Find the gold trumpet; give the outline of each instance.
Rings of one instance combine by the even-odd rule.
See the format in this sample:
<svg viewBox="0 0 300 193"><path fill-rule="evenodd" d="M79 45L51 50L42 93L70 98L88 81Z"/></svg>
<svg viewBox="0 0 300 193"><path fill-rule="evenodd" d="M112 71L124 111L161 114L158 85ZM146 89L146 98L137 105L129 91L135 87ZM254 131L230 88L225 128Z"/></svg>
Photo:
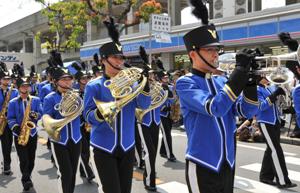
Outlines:
<svg viewBox="0 0 300 193"><path fill-rule="evenodd" d="M42 120L43 126L46 131L51 138L56 141L60 141L60 133L62 128L69 123L79 116L82 112L84 107L83 102L77 91L70 89L64 94L63 95L61 100L59 104L55 105L54 109L59 111L60 113L64 118L60 119L54 119L49 115L47 114L43 115Z"/></svg>
<svg viewBox="0 0 300 193"><path fill-rule="evenodd" d="M147 82L147 78L141 75L142 69L133 67L131 68L123 69L114 77L109 80L106 80L104 83L105 86L110 89L112 96L117 100L109 102L105 102L99 101L94 98L94 101L98 109L106 122L109 124L113 131L115 129L113 125L116 115L120 112L122 108L139 95L142 91Z"/></svg>
<svg viewBox="0 0 300 193"><path fill-rule="evenodd" d="M149 108L145 109L141 109L137 108L135 113L138 122L142 122L142 120L145 114L154 109L160 106L167 100L168 96L168 92L164 90L162 86L159 82L155 81L151 81L150 84L150 89L151 103Z"/></svg>

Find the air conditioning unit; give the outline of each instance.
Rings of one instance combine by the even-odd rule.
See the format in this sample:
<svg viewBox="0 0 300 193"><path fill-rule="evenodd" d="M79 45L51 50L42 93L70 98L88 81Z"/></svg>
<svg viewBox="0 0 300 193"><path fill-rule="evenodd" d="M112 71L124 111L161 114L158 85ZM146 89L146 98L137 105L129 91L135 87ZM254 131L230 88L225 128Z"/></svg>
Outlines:
<svg viewBox="0 0 300 193"><path fill-rule="evenodd" d="M213 3L213 11L214 19L221 18L223 17L223 0L214 0Z"/></svg>
<svg viewBox="0 0 300 193"><path fill-rule="evenodd" d="M247 13L248 11L248 0L235 0L235 13L236 15L243 14Z"/></svg>

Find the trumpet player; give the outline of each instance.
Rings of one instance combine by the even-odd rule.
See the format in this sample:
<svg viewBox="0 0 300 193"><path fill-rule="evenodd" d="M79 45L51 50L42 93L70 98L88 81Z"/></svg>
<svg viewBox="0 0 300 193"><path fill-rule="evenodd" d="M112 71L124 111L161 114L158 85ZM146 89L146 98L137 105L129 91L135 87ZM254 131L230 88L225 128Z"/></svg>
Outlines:
<svg viewBox="0 0 300 193"><path fill-rule="evenodd" d="M233 184L235 161L235 147L234 143L236 127L235 118L238 114L250 118L257 112L258 105L256 85L252 85L248 74L253 62L255 55L253 50L245 49L236 54L236 67L228 79L223 76L213 76L212 73L216 72L219 51L222 46L219 41L218 35L214 25L208 23L207 7L201 1L191 0L190 2L194 7L193 14L202 20L203 26L194 29L183 36L183 39L189 56L192 63L192 69L191 73L179 78L176 83L176 91L179 97L188 140L186 155L186 177L189 193L201 192L210 193L233 193ZM243 90L243 95L240 95Z"/></svg>
<svg viewBox="0 0 300 193"><path fill-rule="evenodd" d="M33 185L31 178L31 175L34 168L36 150L37 146L37 131L35 127L37 121L41 116L42 110L41 106L40 99L34 96L29 96L30 88L30 81L26 78L19 77L16 81L16 85L19 92L19 96L15 98L9 103L8 110L8 122L9 126L13 133L16 150L19 158L19 164L22 176L21 180L24 190L24 191L28 191ZM22 142L19 140L25 140Z"/></svg>
<svg viewBox="0 0 300 193"><path fill-rule="evenodd" d="M13 88L13 85L9 86L11 78L8 71L7 72L6 64L2 62L0 64L0 135L2 148L3 160L3 174L6 175L10 175L12 174L10 164L11 166L11 151L13 139L12 131L9 128L7 122L7 111L9 101L18 96L18 92L17 90Z"/></svg>
<svg viewBox="0 0 300 193"><path fill-rule="evenodd" d="M81 140L82 136L80 130L80 118L78 115L74 120L62 126L62 130L59 134L59 139L51 139L51 148L55 163L58 169L58 187L59 193L72 193L74 192L76 176L77 169L81 150ZM66 118L68 117L63 117L61 113L58 109L64 110L66 108L72 108L68 106L60 106L63 101L66 94L72 87L73 83L73 79L72 75L68 71L68 70L62 67L55 67L53 70L53 78L56 89L45 97L43 105L43 118L46 116L50 116L51 119L57 120ZM46 121L43 121L44 127ZM68 104L71 105L72 101Z"/></svg>
<svg viewBox="0 0 300 193"><path fill-rule="evenodd" d="M102 64L104 65L104 73L102 77L94 79L88 83L85 90L84 103L85 107L84 114L86 121L92 126L91 135L91 144L93 147L93 156L97 171L96 170L98 183L101 181L103 193L130 193L131 189L135 154L134 150L135 142L135 124L135 110L138 106L143 109L148 108L152 99L148 96L149 90L149 85L147 84L139 95L133 99L122 108L113 121L114 124L110 125L104 118L100 111L96 106L94 100L99 100L105 102L112 102L116 100L112 95L111 90L106 87L104 83L105 81L114 79L123 68L124 58L122 47L119 41L119 35L112 18L109 18L109 21L104 22L113 41L102 45L99 49ZM145 70L143 74L148 74Z"/></svg>

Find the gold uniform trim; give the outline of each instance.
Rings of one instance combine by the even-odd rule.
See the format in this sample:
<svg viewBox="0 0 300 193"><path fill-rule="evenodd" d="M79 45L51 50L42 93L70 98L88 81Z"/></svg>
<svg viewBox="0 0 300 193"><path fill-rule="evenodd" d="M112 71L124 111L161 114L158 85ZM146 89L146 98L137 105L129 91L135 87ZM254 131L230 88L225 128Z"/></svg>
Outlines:
<svg viewBox="0 0 300 193"><path fill-rule="evenodd" d="M236 95L234 94L230 87L226 84L225 85L224 90L225 92L233 102L237 99Z"/></svg>
<svg viewBox="0 0 300 193"><path fill-rule="evenodd" d="M250 104L257 105L258 107L259 103L260 102L252 100L244 96L245 101Z"/></svg>

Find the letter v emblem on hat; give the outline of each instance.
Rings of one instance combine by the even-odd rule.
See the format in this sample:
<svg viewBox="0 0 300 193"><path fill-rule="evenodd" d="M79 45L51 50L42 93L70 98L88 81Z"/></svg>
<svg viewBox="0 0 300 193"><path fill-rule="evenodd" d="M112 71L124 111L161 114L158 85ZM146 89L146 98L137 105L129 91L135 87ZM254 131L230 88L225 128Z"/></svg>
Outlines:
<svg viewBox="0 0 300 193"><path fill-rule="evenodd" d="M115 44L119 52L120 51L122 50L122 45L116 44Z"/></svg>
<svg viewBox="0 0 300 193"><path fill-rule="evenodd" d="M215 40L217 37L216 31L214 30L209 30L208 28L208 31L212 36Z"/></svg>

